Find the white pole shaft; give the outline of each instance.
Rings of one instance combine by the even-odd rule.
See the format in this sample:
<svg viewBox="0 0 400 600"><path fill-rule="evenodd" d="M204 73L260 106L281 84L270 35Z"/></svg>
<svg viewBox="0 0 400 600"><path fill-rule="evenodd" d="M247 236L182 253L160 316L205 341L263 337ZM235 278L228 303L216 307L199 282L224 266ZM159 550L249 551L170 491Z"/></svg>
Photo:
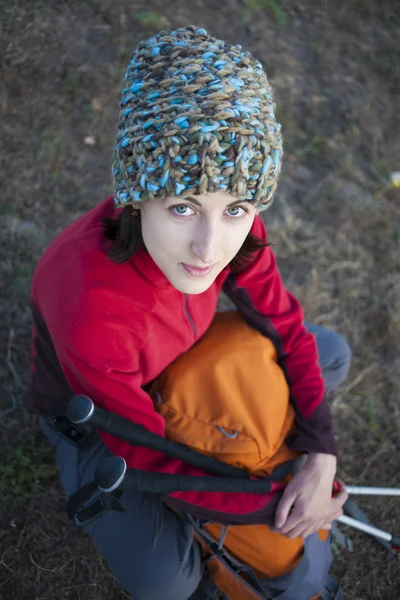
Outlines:
<svg viewBox="0 0 400 600"><path fill-rule="evenodd" d="M400 496L400 488L391 488L371 487L347 486L346 487L349 494L369 495L388 496Z"/></svg>
<svg viewBox="0 0 400 600"><path fill-rule="evenodd" d="M364 532L380 538L390 543L392 539L392 535L385 531L379 529L375 527L361 522L351 517L345 516L347 515L342 515L336 520L344 524Z"/></svg>

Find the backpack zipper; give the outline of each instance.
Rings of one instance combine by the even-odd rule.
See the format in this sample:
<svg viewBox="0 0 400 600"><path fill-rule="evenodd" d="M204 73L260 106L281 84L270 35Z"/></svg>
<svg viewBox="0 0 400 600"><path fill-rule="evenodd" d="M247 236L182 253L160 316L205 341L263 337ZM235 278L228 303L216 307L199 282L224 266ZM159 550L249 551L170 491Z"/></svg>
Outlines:
<svg viewBox="0 0 400 600"><path fill-rule="evenodd" d="M197 333L196 326L192 317L189 311L188 296L187 294L184 294L185 298L185 312L188 319L191 325L193 331L194 337L195 340L197 336Z"/></svg>

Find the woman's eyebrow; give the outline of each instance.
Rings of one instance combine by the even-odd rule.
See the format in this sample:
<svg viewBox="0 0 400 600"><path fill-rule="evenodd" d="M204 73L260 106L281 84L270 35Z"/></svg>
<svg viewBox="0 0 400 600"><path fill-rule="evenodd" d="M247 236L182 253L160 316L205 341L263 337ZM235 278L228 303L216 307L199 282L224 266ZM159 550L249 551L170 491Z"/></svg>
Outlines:
<svg viewBox="0 0 400 600"><path fill-rule="evenodd" d="M200 207L202 207L201 203L195 198L192 196L186 196L184 199L190 200L192 203ZM237 199L239 200L234 201L225 207L228 208L229 208L238 204L242 204L244 201Z"/></svg>

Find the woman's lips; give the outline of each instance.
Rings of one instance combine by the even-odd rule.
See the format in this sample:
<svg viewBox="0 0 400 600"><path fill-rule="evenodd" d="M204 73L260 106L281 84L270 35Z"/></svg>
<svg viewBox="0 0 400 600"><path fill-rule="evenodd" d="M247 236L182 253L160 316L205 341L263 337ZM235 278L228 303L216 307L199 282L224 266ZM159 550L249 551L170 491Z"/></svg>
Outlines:
<svg viewBox="0 0 400 600"><path fill-rule="evenodd" d="M205 268L201 268L185 264L186 263L181 263L184 268L188 274L194 277L205 277L211 272L214 267L214 265Z"/></svg>

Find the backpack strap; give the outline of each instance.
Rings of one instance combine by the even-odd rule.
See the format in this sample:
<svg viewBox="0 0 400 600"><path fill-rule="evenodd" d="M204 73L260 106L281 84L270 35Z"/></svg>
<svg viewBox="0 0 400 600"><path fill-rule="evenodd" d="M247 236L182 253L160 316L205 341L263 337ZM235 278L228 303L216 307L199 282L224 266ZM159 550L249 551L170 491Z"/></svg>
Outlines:
<svg viewBox="0 0 400 600"><path fill-rule="evenodd" d="M274 481L279 481L289 475L293 472L294 462L296 461L292 460L288 460L275 468L269 476L269 480Z"/></svg>
<svg viewBox="0 0 400 600"><path fill-rule="evenodd" d="M119 500L122 492L118 490L112 493L105 494L98 489L98 484L94 481L90 481L71 495L67 503L67 513L77 527L83 527L91 523L106 513L110 510L115 510L119 512L127 512Z"/></svg>

